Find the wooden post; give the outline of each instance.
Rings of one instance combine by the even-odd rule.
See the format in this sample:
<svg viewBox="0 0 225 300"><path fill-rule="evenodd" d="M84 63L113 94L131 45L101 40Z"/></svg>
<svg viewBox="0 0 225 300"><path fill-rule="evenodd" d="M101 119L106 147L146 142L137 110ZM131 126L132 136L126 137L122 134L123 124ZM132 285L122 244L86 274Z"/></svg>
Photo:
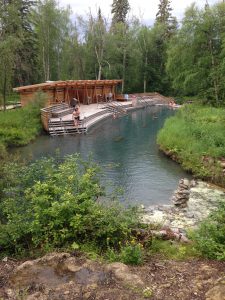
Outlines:
<svg viewBox="0 0 225 300"><path fill-rule="evenodd" d="M94 97L97 104L98 101L96 93L96 80L95 82L94 88L94 92L93 99Z"/></svg>
<svg viewBox="0 0 225 300"><path fill-rule="evenodd" d="M115 84L113 82L112 89L113 100L115 100Z"/></svg>
<svg viewBox="0 0 225 300"><path fill-rule="evenodd" d="M105 93L105 82L104 80L103 85L102 95L103 97L103 101L106 100Z"/></svg>

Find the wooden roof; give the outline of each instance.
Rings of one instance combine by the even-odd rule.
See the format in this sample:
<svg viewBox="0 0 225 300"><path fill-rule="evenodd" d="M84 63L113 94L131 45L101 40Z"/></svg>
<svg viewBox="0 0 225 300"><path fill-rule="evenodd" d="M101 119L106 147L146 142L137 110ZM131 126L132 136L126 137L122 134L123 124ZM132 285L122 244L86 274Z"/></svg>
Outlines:
<svg viewBox="0 0 225 300"><path fill-rule="evenodd" d="M31 85L23 86L15 88L12 90L20 93L21 92L41 90L45 90L57 88L74 87L81 88L79 87L92 86L112 85L116 85L123 82L121 81L123 80L68 80L66 81L51 81L43 83Z"/></svg>

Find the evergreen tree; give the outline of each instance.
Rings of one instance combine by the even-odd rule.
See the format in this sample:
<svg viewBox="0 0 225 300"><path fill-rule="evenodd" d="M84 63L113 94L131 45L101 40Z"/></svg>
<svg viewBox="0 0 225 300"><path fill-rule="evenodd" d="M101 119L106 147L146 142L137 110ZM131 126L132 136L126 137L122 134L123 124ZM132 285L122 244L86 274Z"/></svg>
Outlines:
<svg viewBox="0 0 225 300"><path fill-rule="evenodd" d="M126 19L128 12L130 8L130 6L128 0L114 0L112 6L112 8L111 13L113 14L112 21L112 26L116 24L116 23L120 23L120 22L125 24L126 23Z"/></svg>
<svg viewBox="0 0 225 300"><path fill-rule="evenodd" d="M159 24L163 25L165 28L165 34L166 36L170 36L176 31L177 27L177 22L176 18L172 16L171 0L160 0L159 6L158 7L158 11L156 15L156 23Z"/></svg>
<svg viewBox="0 0 225 300"><path fill-rule="evenodd" d="M1 6L0 15L0 92L2 96L4 109L5 107L7 94L11 92L13 81L15 74L16 62L18 58L18 53L22 46L23 36L23 30L21 24L21 19L19 13L19 7L17 2L13 3L13 5L11 1L4 0L0 0L0 8Z"/></svg>
<svg viewBox="0 0 225 300"><path fill-rule="evenodd" d="M24 85L34 83L37 79L37 39L33 29L31 17L31 12L35 5L37 1L29 0L15 0L17 3L19 16L23 32L23 38L22 45L20 49L18 49L18 53L16 62L15 71L16 76L15 79L15 85Z"/></svg>

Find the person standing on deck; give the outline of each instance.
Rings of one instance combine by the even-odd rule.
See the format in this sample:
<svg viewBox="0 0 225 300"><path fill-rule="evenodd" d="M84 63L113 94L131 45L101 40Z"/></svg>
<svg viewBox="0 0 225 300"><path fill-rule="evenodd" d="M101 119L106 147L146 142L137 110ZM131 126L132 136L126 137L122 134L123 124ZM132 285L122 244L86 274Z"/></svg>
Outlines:
<svg viewBox="0 0 225 300"><path fill-rule="evenodd" d="M74 98L72 98L72 100L70 102L70 106L75 108L79 106L80 108L80 101L78 99Z"/></svg>

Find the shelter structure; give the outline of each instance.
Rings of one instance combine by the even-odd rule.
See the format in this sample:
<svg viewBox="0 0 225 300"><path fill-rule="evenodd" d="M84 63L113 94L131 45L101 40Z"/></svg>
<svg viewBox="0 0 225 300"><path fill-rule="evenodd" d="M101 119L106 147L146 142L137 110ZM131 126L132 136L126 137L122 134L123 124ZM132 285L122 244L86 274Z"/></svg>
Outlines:
<svg viewBox="0 0 225 300"><path fill-rule="evenodd" d="M19 87L12 89L20 94L21 105L24 106L33 100L35 92L41 91L45 93L47 97L47 101L46 106L61 103L66 103L71 106L72 104L71 102L74 97L82 104L89 104L107 101L110 97L112 100L116 100L117 96L117 89L118 85L122 83L122 80L69 80L65 81L49 81L44 83Z"/></svg>

